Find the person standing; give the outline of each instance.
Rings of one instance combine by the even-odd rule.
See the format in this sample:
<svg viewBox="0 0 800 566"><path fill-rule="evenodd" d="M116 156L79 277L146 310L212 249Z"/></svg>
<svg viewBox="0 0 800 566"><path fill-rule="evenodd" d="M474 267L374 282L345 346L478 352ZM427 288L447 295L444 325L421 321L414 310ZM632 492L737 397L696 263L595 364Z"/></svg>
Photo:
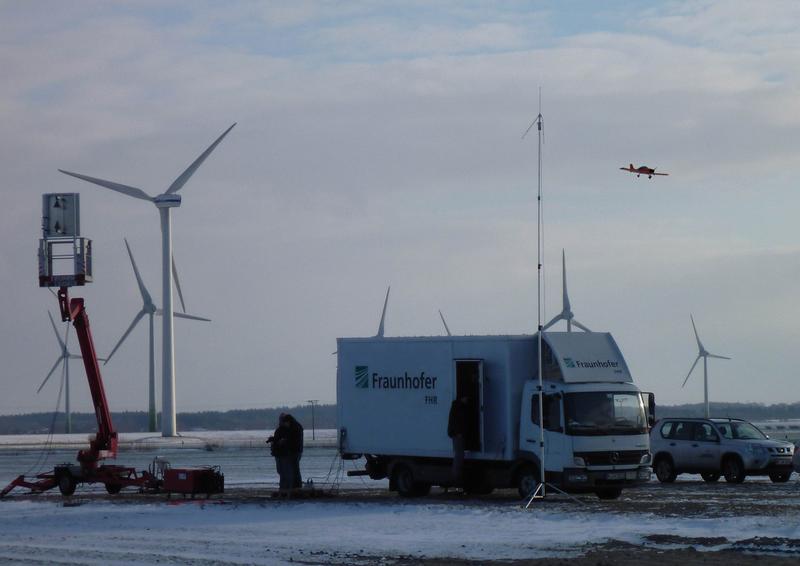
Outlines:
<svg viewBox="0 0 800 566"><path fill-rule="evenodd" d="M298 489L302 487L302 478L299 463L302 456L304 440L304 430L301 424L291 415L287 415L287 420L289 423L289 457L292 471L291 480L291 489Z"/></svg>
<svg viewBox="0 0 800 566"><path fill-rule="evenodd" d="M270 445L270 453L275 459L277 472L279 476L279 491L286 492L293 487L293 472L294 468L290 456L290 421L287 419L288 415L281 413L278 421L278 425L272 436L268 438L266 442Z"/></svg>
<svg viewBox="0 0 800 566"><path fill-rule="evenodd" d="M463 472L465 445L465 438L467 426L468 400L468 396L462 396L452 402L449 413L447 434L452 439L453 453L452 475L454 481L458 484L462 483L463 479Z"/></svg>

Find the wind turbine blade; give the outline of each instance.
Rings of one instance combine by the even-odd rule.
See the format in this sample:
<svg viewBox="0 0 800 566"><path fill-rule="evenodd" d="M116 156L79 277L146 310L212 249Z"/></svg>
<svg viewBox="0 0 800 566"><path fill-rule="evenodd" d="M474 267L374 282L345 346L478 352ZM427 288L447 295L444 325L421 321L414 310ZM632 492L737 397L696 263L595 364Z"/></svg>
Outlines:
<svg viewBox="0 0 800 566"><path fill-rule="evenodd" d="M62 354L56 361L37 390L36 392L37 394L41 391L44 386L48 381L55 370L58 366L59 362L60 364L64 358Z"/></svg>
<svg viewBox="0 0 800 566"><path fill-rule="evenodd" d="M684 381L681 387L683 388L688 380L692 372L701 358L703 356L699 355L698 355L690 369L685 380Z"/></svg>
<svg viewBox="0 0 800 566"><path fill-rule="evenodd" d="M59 171L65 174L91 183L96 184L127 195L136 198L149 201L154 200L141 189L134 187L109 181L59 169Z"/></svg>
<svg viewBox="0 0 800 566"><path fill-rule="evenodd" d="M48 316L49 318L55 334L60 345L62 351L63 353L63 349L66 347L64 341L61 337L57 329L56 325L52 316L49 310L48 311Z"/></svg>
<svg viewBox="0 0 800 566"><path fill-rule="evenodd" d="M706 355L711 358L722 359L729 360L732 358L723 356L711 354L710 353Z"/></svg>
<svg viewBox="0 0 800 566"><path fill-rule="evenodd" d="M448 326L442 313L439 309L439 314L447 334L447 336L452 336Z"/></svg>
<svg viewBox="0 0 800 566"><path fill-rule="evenodd" d="M583 325L575 319L573 317L570 322L585 332L592 332L590 329Z"/></svg>
<svg viewBox="0 0 800 566"><path fill-rule="evenodd" d="M694 320L693 321L693 317L690 313L690 317L694 331L699 351L703 353L704 349L699 337Z"/></svg>
<svg viewBox="0 0 800 566"><path fill-rule="evenodd" d="M174 311L173 316L177 318L181 318L202 321L206 321L210 323L211 319L201 317L187 314L185 313L179 313L175 312Z"/></svg>
<svg viewBox="0 0 800 566"><path fill-rule="evenodd" d="M172 261L172 265L171 267L174 281L177 291L183 312L185 313L186 309L184 300L179 279L173 254Z"/></svg>
<svg viewBox="0 0 800 566"><path fill-rule="evenodd" d="M182 188L189 179L200 166L208 156L222 140L233 128L236 124L235 122L213 142L168 188L165 194L171 194L176 192Z"/></svg>
<svg viewBox="0 0 800 566"><path fill-rule="evenodd" d="M152 304L152 299L141 277L136 263L129 245L126 238L124 238L125 245L134 271L135 276L142 298L142 299L146 306Z"/></svg>
<svg viewBox="0 0 800 566"><path fill-rule="evenodd" d="M376 336L379 337L384 337L384 328L385 318L390 290L391 286L388 286L384 304L380 321L378 332Z"/></svg>
<svg viewBox="0 0 800 566"><path fill-rule="evenodd" d="M557 322L560 320L566 320L562 312L549 321L548 323L543 326L542 331L546 330L552 326Z"/></svg>
<svg viewBox="0 0 800 566"><path fill-rule="evenodd" d="M142 318L146 313L144 309L141 309L134 318L132 322L127 329L120 339L114 347L104 363L104 365L108 363L114 354L124 341L131 332L136 325Z"/></svg>

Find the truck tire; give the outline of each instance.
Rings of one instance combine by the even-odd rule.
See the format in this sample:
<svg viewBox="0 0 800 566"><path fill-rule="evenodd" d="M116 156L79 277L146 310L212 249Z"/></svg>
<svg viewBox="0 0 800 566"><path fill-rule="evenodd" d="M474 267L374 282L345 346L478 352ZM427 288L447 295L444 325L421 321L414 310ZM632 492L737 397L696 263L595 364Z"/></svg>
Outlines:
<svg viewBox="0 0 800 566"><path fill-rule="evenodd" d="M430 493L431 489L431 484L422 482L414 482L414 495L418 497L422 497L426 496Z"/></svg>
<svg viewBox="0 0 800 566"><path fill-rule="evenodd" d="M539 483L540 478L540 474L536 467L530 464L526 464L519 469L516 476L516 483L519 494L521 498L529 498L534 492Z"/></svg>
<svg viewBox="0 0 800 566"><path fill-rule="evenodd" d="M662 483L671 483L675 481L677 474L673 464L670 458L665 456L661 456L656 461L654 465L654 470L658 480Z"/></svg>
<svg viewBox="0 0 800 566"><path fill-rule="evenodd" d="M721 476L720 472L701 472L701 476L704 481L708 483L713 483L718 481Z"/></svg>
<svg viewBox="0 0 800 566"><path fill-rule="evenodd" d="M622 488L617 487L613 488L607 488L596 490L595 492L598 498L602 500L614 500L619 498L622 492Z"/></svg>
<svg viewBox="0 0 800 566"><path fill-rule="evenodd" d="M413 497L418 495L419 484L417 484L414 480L412 471L410 467L404 464L397 464L392 471L392 481L398 493L402 497Z"/></svg>
<svg viewBox="0 0 800 566"><path fill-rule="evenodd" d="M790 478L792 471L788 471L786 472L773 472L769 474L770 480L774 483L783 483L787 482Z"/></svg>
<svg viewBox="0 0 800 566"><path fill-rule="evenodd" d="M58 484L59 490L63 496L71 496L75 491L77 486L77 482L71 473L67 472L61 474L58 480Z"/></svg>
<svg viewBox="0 0 800 566"><path fill-rule="evenodd" d="M740 484L745 480L746 474L741 460L736 456L728 456L723 462L722 470L727 483Z"/></svg>

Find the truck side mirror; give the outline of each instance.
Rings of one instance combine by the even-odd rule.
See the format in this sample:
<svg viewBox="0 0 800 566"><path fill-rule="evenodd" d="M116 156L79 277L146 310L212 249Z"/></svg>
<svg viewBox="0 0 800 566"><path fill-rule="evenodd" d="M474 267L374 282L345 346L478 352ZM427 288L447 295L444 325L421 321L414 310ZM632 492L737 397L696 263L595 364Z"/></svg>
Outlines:
<svg viewBox="0 0 800 566"><path fill-rule="evenodd" d="M647 401L647 409L648 423L649 427L653 427L656 421L655 412L656 406L654 393L650 392L649 393L645 393Z"/></svg>

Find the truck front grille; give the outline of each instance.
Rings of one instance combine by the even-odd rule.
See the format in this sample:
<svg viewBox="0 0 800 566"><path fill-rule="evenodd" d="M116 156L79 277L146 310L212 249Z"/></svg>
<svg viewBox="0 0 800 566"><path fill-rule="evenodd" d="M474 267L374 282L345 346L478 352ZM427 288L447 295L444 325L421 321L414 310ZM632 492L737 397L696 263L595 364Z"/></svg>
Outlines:
<svg viewBox="0 0 800 566"><path fill-rule="evenodd" d="M649 452L646 450L623 450L619 451L576 452L574 456L583 458L587 466L626 465L639 464L643 456Z"/></svg>

